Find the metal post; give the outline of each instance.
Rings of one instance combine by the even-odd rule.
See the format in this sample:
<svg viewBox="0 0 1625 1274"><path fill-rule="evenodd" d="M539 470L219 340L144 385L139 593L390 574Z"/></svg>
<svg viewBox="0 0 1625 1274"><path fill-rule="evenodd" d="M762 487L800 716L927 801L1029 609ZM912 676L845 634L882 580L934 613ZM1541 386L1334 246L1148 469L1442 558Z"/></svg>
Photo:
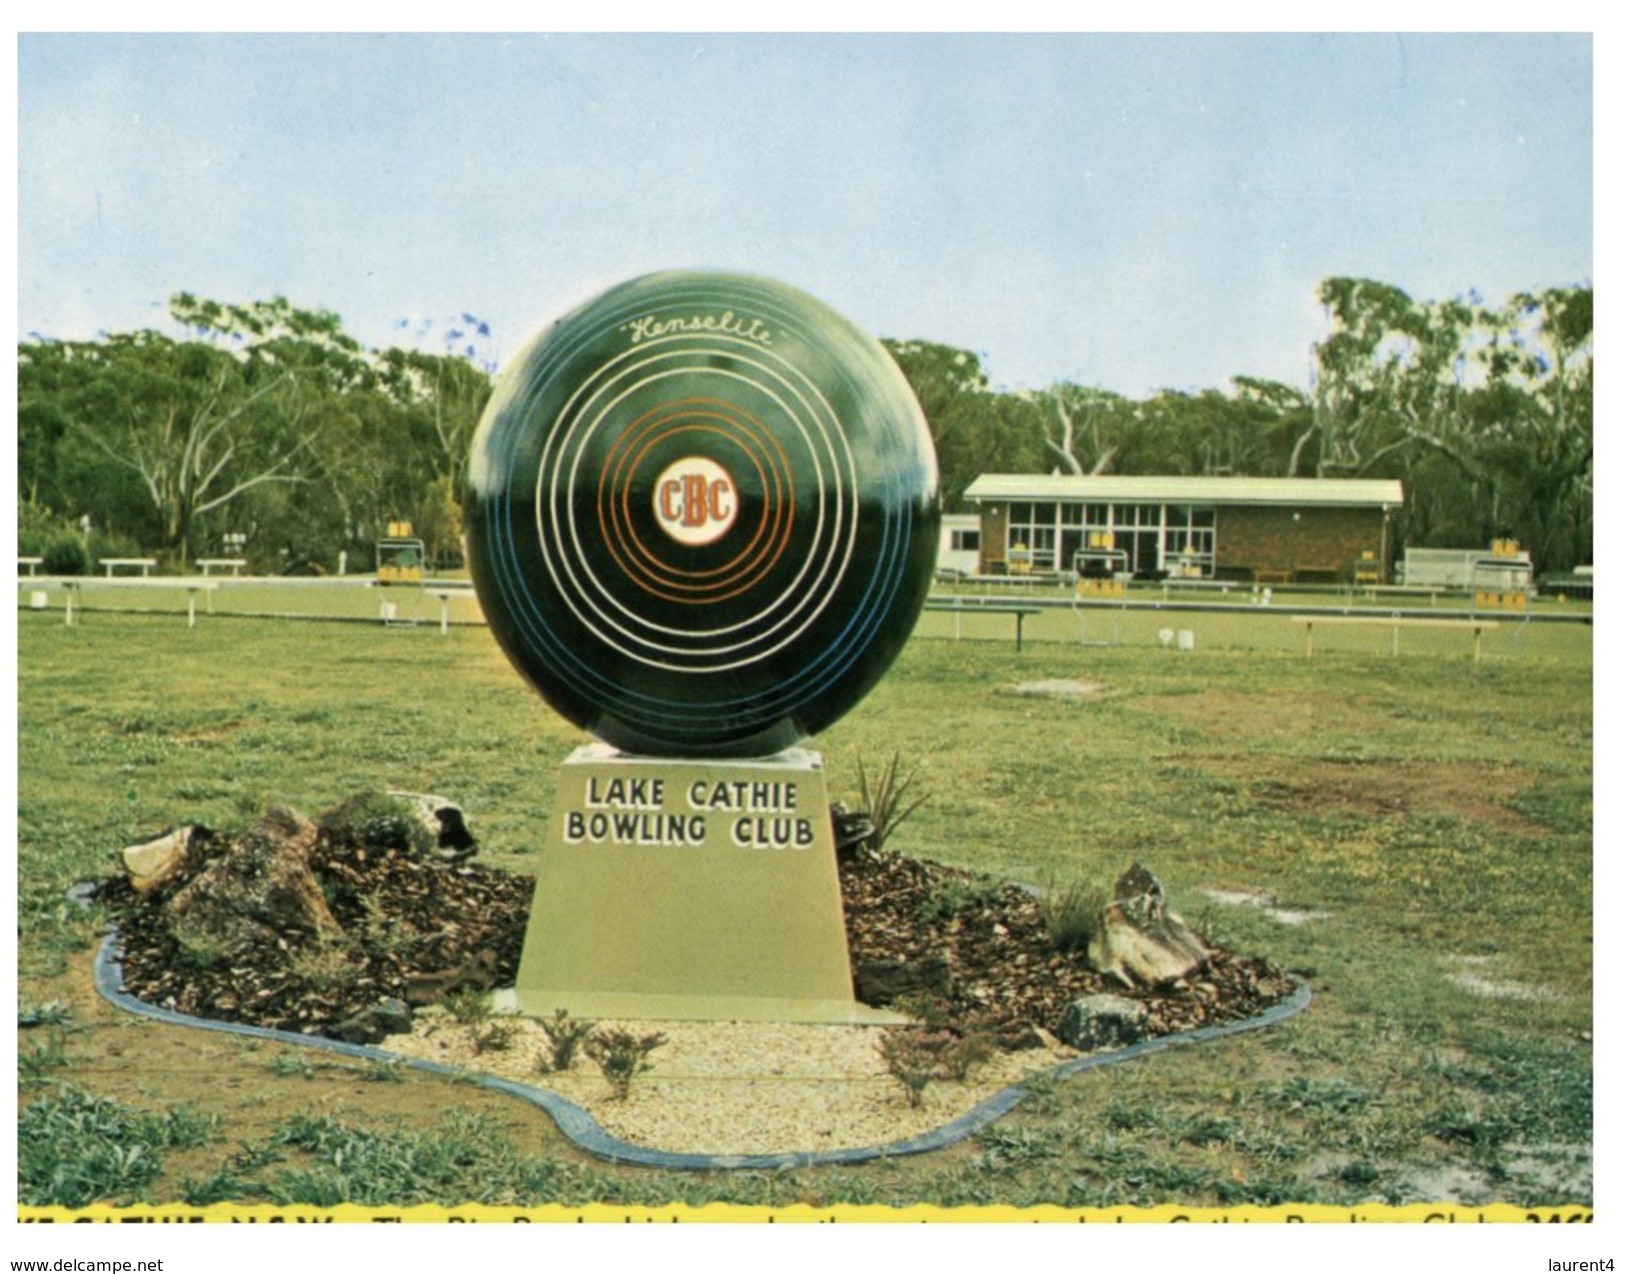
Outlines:
<svg viewBox="0 0 1625 1274"><path fill-rule="evenodd" d="M441 622L440 629L443 636L449 635L449 592L442 591L438 593L441 605Z"/></svg>

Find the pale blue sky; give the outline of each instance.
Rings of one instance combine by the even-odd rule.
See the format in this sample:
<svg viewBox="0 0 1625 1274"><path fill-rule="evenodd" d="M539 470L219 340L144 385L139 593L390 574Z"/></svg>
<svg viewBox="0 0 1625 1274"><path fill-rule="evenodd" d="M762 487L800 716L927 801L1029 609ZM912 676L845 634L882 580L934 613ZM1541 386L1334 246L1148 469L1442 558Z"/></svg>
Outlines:
<svg viewBox="0 0 1625 1274"><path fill-rule="evenodd" d="M1033 388L1063 378L1139 396L1160 388L1222 388L1238 373L1307 385L1310 346L1325 326L1312 289L1331 273L1371 276L1426 299L1592 282L1592 43L1585 35L392 35L22 35L19 46L19 332L72 338L163 323L165 298L180 289L231 302L282 294L301 305L330 308L369 346L400 340L396 327L472 312L490 322L501 358L566 309L616 281L657 268L718 267L771 275L808 290L876 335L943 341L982 352L996 384Z"/></svg>

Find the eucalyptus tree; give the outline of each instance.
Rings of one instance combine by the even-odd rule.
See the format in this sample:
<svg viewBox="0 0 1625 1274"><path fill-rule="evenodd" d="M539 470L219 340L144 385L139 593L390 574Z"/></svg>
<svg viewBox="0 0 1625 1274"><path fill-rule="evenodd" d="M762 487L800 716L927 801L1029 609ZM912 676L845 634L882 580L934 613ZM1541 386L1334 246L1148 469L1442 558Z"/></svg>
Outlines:
<svg viewBox="0 0 1625 1274"><path fill-rule="evenodd" d="M1314 405L1309 395L1297 387L1266 379L1240 375L1233 378L1232 412L1226 416L1227 428L1222 436L1208 443L1208 453L1212 458L1212 472L1264 476L1291 474L1298 441L1313 421Z"/></svg>
<svg viewBox="0 0 1625 1274"><path fill-rule="evenodd" d="M492 377L483 366L462 355L433 353L417 349L388 348L377 355L377 367L390 398L411 421L411 427L428 453L423 458L432 470L431 480L447 479L454 491L460 489L474 431L492 391Z"/></svg>
<svg viewBox="0 0 1625 1274"><path fill-rule="evenodd" d="M1541 563L1558 568L1590 561L1593 549L1594 449L1593 418L1593 290L1579 287L1516 294L1503 309L1487 314L1488 337L1475 352L1483 380L1473 400L1471 417L1458 432L1429 439L1487 491L1489 524L1496 532L1515 531Z"/></svg>
<svg viewBox="0 0 1625 1274"><path fill-rule="evenodd" d="M1047 411L1043 431L1043 441L1047 456L1058 471L1080 476L1106 473L1114 468L1118 453L1132 434L1136 418L1134 406L1127 398L1108 390L1062 382L1051 385L1042 395Z"/></svg>
<svg viewBox="0 0 1625 1274"><path fill-rule="evenodd" d="M113 335L96 342L33 342L22 347L19 360L19 406L38 409L28 398L49 381L52 404L67 418L66 435L83 442L106 458L142 496L150 519L140 538L164 550L185 551L197 517L228 504L263 483L296 480L293 465L303 447L303 437L271 436L261 423L279 386L272 380L254 380L233 354L149 331Z"/></svg>
<svg viewBox="0 0 1625 1274"><path fill-rule="evenodd" d="M937 455L942 488L948 508L958 507L963 490L998 455L1000 448L999 416L994 406L995 397L979 354L939 343L918 340L882 342L908 381L928 423Z"/></svg>
<svg viewBox="0 0 1625 1274"><path fill-rule="evenodd" d="M1332 278L1320 284L1319 295L1328 310L1331 332L1317 348L1313 420L1299 436L1287 472L1297 472L1313 463L1316 474L1345 473L1404 477L1410 489L1411 538L1427 542L1479 543L1508 534L1526 542L1544 567L1566 566L1588 557L1591 549L1592 451L1592 294L1590 288L1556 288L1512 297L1504 306L1487 305L1475 296L1438 302L1416 302L1399 289L1367 280Z"/></svg>
<svg viewBox="0 0 1625 1274"><path fill-rule="evenodd" d="M1279 472L1284 438L1308 415L1307 404L1296 390L1269 382L1237 378L1234 392L1227 394L1214 388L1195 392L1162 390L1132 408L1131 427L1119 445L1116 466L1123 473L1189 475L1261 475Z"/></svg>
<svg viewBox="0 0 1625 1274"><path fill-rule="evenodd" d="M1370 280L1336 277L1322 281L1316 295L1327 310L1331 331L1315 348L1315 379L1312 418L1295 444L1287 469L1289 477L1303 473L1312 456L1315 476L1373 474L1385 458L1408 447L1451 389L1439 373L1454 366L1462 330L1472 313L1458 302L1439 306L1418 305L1400 288Z"/></svg>
<svg viewBox="0 0 1625 1274"><path fill-rule="evenodd" d="M58 447L72 439L108 460L146 508L146 526L124 528L160 551L189 556L200 520L240 505L264 486L304 483L315 443L334 404L372 377L362 352L330 313L297 309L281 298L242 306L224 305L182 293L171 299L171 316L189 335L182 340L151 329L110 335L95 341L29 340L19 348L19 411L44 424L55 412L63 423Z"/></svg>

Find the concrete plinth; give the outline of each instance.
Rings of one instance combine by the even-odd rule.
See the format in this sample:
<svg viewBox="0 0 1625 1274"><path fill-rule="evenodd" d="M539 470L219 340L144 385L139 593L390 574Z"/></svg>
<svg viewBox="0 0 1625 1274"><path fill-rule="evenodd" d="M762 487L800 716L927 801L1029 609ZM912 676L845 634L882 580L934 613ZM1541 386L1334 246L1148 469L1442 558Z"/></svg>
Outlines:
<svg viewBox="0 0 1625 1274"><path fill-rule="evenodd" d="M853 994L822 758L801 748L750 761L693 762L625 756L602 744L581 748L562 765L516 987L499 995L498 1005L545 1017L562 1007L578 1018L883 1023L900 1019L857 1003Z"/></svg>

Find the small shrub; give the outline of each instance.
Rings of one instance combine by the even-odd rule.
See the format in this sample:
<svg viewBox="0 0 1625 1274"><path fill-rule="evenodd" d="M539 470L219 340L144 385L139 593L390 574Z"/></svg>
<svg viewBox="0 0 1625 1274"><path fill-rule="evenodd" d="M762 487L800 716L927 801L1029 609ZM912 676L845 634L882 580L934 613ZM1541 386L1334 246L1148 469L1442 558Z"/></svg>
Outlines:
<svg viewBox="0 0 1625 1274"><path fill-rule="evenodd" d="M1051 945L1058 951L1085 951L1099 924L1101 915L1108 901L1107 890L1101 886L1074 880L1061 887L1052 881L1047 884L1040 901L1040 910Z"/></svg>
<svg viewBox="0 0 1625 1274"><path fill-rule="evenodd" d="M953 1029L954 1017L952 1006L938 995L921 992L898 997L892 1006L897 1011L903 1013L913 1019L928 1031L941 1031Z"/></svg>
<svg viewBox="0 0 1625 1274"><path fill-rule="evenodd" d="M361 898L363 915L362 936L366 945L379 954L386 956L396 956L404 953L412 946L412 935L409 928L397 917L390 914L385 906L374 896L368 895Z"/></svg>
<svg viewBox="0 0 1625 1274"><path fill-rule="evenodd" d="M469 1036L472 1049L475 1054L506 1051L510 1049L521 1028L519 1022L511 1016L489 1018L481 1024L470 1028Z"/></svg>
<svg viewBox="0 0 1625 1274"><path fill-rule="evenodd" d="M595 1026L593 1022L570 1018L566 1009L560 1006L551 1019L542 1019L540 1025L549 1042L550 1052L541 1062L541 1069L562 1072L569 1070L576 1054L592 1036Z"/></svg>
<svg viewBox="0 0 1625 1274"><path fill-rule="evenodd" d="M970 1029L952 1039L943 1049L941 1055L943 1070L947 1078L964 1083L978 1069L989 1061L997 1051L997 1044L986 1031L979 1029Z"/></svg>
<svg viewBox="0 0 1625 1274"><path fill-rule="evenodd" d="M895 1006L916 1019L919 1025L887 1028L876 1043L888 1071L904 1088L911 1106L919 1106L930 1083L937 1080L963 1082L997 1053L997 1043L984 1025L955 1026L950 1008L943 1000L927 996L913 996L899 1000Z"/></svg>
<svg viewBox="0 0 1625 1274"><path fill-rule="evenodd" d="M164 560L168 555L158 553L131 536L103 527L94 527L85 538L87 550L92 563L97 563L104 558L132 558L154 556L160 557L160 569L167 569L169 563Z"/></svg>
<svg viewBox="0 0 1625 1274"><path fill-rule="evenodd" d="M26 1088L41 1086L49 1081L54 1071L67 1067L71 1063L66 1051L64 1031L60 1028L52 1026L43 1042L34 1042L30 1048L19 1048L17 1057L19 1084Z"/></svg>
<svg viewBox="0 0 1625 1274"><path fill-rule="evenodd" d="M599 1067L617 1100L625 1100L629 1095L635 1077L653 1068L648 1055L667 1042L667 1037L659 1031L639 1036L622 1027L597 1031L585 1040L585 1052Z"/></svg>
<svg viewBox="0 0 1625 1274"><path fill-rule="evenodd" d="M53 538L45 547L41 555L43 559L42 568L44 574L54 576L80 576L89 574L91 568L90 551L83 537L73 533L65 533Z"/></svg>
<svg viewBox="0 0 1625 1274"><path fill-rule="evenodd" d="M927 924L952 919L967 911L995 904L1002 898L1004 883L991 877L962 878L949 877L936 886L921 902L917 910L918 920Z"/></svg>
<svg viewBox="0 0 1625 1274"><path fill-rule="evenodd" d="M929 795L923 793L909 800L907 795L917 776L913 771L899 779L900 757L896 752L880 771L872 788L860 758L859 765L860 801L875 828L865 843L872 852L880 852L889 838L906 818L927 801Z"/></svg>
<svg viewBox="0 0 1625 1274"><path fill-rule="evenodd" d="M72 524L48 508L25 497L19 501L16 508L17 522L16 532L17 550L20 554L41 555L54 538L73 532Z"/></svg>
<svg viewBox="0 0 1625 1274"><path fill-rule="evenodd" d="M287 961L289 970L294 976L313 990L319 992L333 991L348 986L355 977L357 954L352 943L346 937L335 935L323 935L293 951Z"/></svg>
<svg viewBox="0 0 1625 1274"><path fill-rule="evenodd" d="M320 818L322 837L335 846L358 846L369 849L426 852L434 848L437 838L419 816L413 806L405 800L379 792L364 792L350 798Z"/></svg>
<svg viewBox="0 0 1625 1274"><path fill-rule="evenodd" d="M489 996L477 988L465 987L447 996L442 1004L457 1025L467 1028L479 1026L490 1018L492 1011Z"/></svg>
<svg viewBox="0 0 1625 1274"><path fill-rule="evenodd" d="M882 1031L877 1047L888 1071L903 1087L911 1107L921 1107L925 1091L930 1083L941 1077L941 1049L952 1033L945 1031L933 1031L912 1027L892 1027Z"/></svg>

